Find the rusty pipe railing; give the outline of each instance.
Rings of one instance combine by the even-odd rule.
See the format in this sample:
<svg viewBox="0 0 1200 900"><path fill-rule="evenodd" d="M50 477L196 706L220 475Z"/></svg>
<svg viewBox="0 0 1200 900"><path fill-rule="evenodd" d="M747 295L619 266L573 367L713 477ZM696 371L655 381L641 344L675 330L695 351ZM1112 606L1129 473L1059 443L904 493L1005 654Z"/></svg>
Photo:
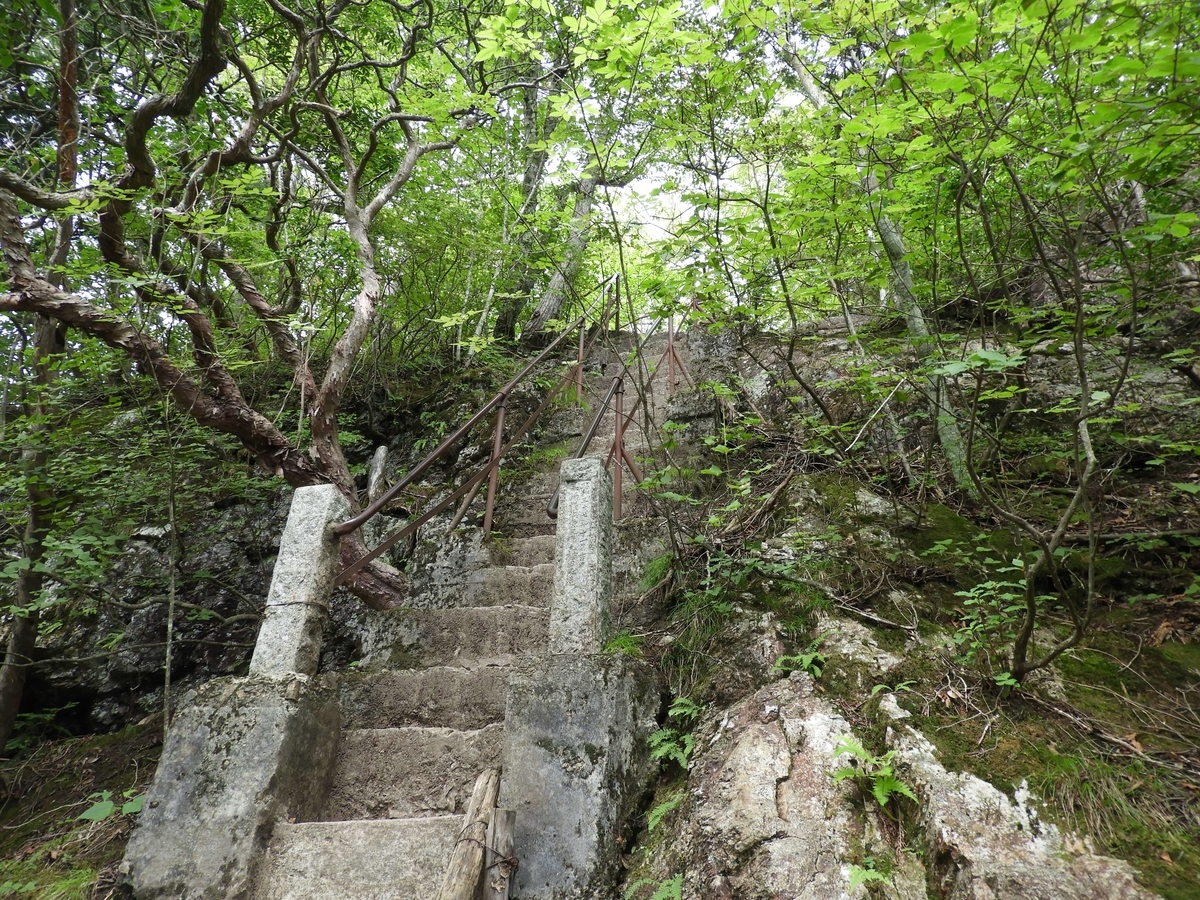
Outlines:
<svg viewBox="0 0 1200 900"><path fill-rule="evenodd" d="M385 537L379 545L342 571L337 578L338 585L343 582L400 541L413 534L416 530L457 501L475 490L496 471L503 456L521 441L545 409L562 390L572 383L574 373L570 372L548 394L517 430L511 439L501 445L498 450L477 473L413 521L403 526Z"/></svg>
<svg viewBox="0 0 1200 900"><path fill-rule="evenodd" d="M622 376L614 376L609 388L591 424L578 449L571 455L570 459L578 459L583 457L586 453L599 428L601 422L622 380ZM546 508L547 515L553 519L557 517L560 489L556 488Z"/></svg>
<svg viewBox="0 0 1200 900"><path fill-rule="evenodd" d="M580 446L570 458L578 459L586 454L604 416L615 399L615 436L606 461L606 467L616 464L613 470L614 485L613 508L614 519L619 520L622 515L623 481L622 463L628 467L636 482L640 484L644 479L639 466L629 452L623 441L626 421L634 415L642 399L640 395L627 416L624 412L624 375L615 376ZM669 393L673 396L678 386L678 377L680 373L692 379L675 346L676 329L672 315L667 317L667 348L652 369L648 371L648 381L653 382L664 360L669 363ZM661 327L664 320L658 319L644 337L637 341L634 353L640 363L645 346ZM546 508L547 517L556 518L559 502L559 489L556 488ZM577 398L582 395L582 364L577 369ZM681 319L680 328L687 319L689 311ZM580 359L582 358L582 335ZM627 374L629 367L623 366Z"/></svg>
<svg viewBox="0 0 1200 900"><path fill-rule="evenodd" d="M624 435L627 419L624 410L624 375L614 376L597 413L579 447L570 458L576 459L581 458L586 454L604 416L610 407L614 409L614 439L606 461L606 467L612 465L615 457L613 510L614 520L620 520L622 513L623 482L621 464L628 466L636 482L640 484L645 479L636 461L629 453L624 441ZM546 508L547 515L553 519L557 517L560 490L556 488Z"/></svg>
<svg viewBox="0 0 1200 900"><path fill-rule="evenodd" d="M527 365L469 419L446 438L423 460L411 470L395 485L373 502L359 514L333 528L334 533L341 536L355 531L385 507L389 502L447 452L449 448L463 438L490 412L506 400L511 391L538 365L560 346L568 336L574 333L576 326L585 326L589 313L585 312L565 330L532 361ZM619 302L619 275L614 275L601 284L601 290L611 286L611 290L606 292L608 300L604 306L601 318L601 329L607 322L613 302ZM582 360L576 364L582 366ZM503 422L502 417L500 423L502 429Z"/></svg>

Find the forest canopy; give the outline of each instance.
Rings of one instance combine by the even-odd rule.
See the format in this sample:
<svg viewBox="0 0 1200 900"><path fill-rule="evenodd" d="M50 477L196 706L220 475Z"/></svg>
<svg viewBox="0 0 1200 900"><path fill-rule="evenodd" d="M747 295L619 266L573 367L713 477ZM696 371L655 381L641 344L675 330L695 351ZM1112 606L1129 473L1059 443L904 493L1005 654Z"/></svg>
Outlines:
<svg viewBox="0 0 1200 900"><path fill-rule="evenodd" d="M620 271L631 313L693 313L693 327L798 336L806 324L832 315L894 320L921 363L914 387L936 429L938 453L910 460L895 421L884 415L900 481L941 484L981 505L1032 543L1026 584L1051 576L1067 528L1092 501L1100 470L1091 429L1118 414L1134 348L1156 341L1172 365L1200 384L1188 318L1197 288L1200 26L1183 0L984 0L947 3L847 0L816 4L609 2L286 2L282 0L13 0L0 17L0 229L6 284L0 296L0 350L6 358L0 428L9 459L6 579L19 620L35 623L49 548L75 547L75 560L94 560L105 541L62 543L62 533L104 535L104 523L83 529L86 484L55 467L55 448L86 446L97 471L120 470L89 421L116 391L140 390L154 408L180 416L294 486L332 481L357 505L362 442L341 416L347 393L504 358L583 310L590 286ZM1074 446L1070 505L1050 524L1036 524L994 486L1004 429L1022 415L1020 367L1048 347L1075 358L1077 391L1060 410ZM351 585L370 604L386 607L403 591L398 572L376 563ZM860 422L837 422L812 384L794 384L821 408L829 454L851 455ZM864 359L871 405L888 396L888 359ZM1019 680L1027 667L1033 614L1018 636L1012 670ZM362 538L349 535L343 556L361 556ZM1113 363L1097 381L1096 353Z"/></svg>

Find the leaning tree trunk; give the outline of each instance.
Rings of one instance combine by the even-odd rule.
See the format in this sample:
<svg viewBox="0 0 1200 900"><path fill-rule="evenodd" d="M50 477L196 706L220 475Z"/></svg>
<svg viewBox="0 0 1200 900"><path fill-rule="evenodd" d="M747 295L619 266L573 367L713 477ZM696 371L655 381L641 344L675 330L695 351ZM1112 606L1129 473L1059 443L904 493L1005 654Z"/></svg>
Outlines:
<svg viewBox="0 0 1200 900"><path fill-rule="evenodd" d="M579 182L571 227L563 260L557 267L546 290L523 332L523 340L528 342L544 331L550 321L558 317L565 304L576 274L579 269L591 235L591 215L595 190L599 180L594 172L588 172Z"/></svg>
<svg viewBox="0 0 1200 900"><path fill-rule="evenodd" d="M891 268L893 289L919 357L923 363L931 362L933 355L929 329L922 309L914 293L912 274L901 229L887 214L880 196L878 179L869 169L862 179L862 187ZM957 487L973 497L978 495L970 475L965 446L955 410L949 398L944 376L930 374L921 381L921 389L934 414L936 431ZM827 105L827 98L785 37L778 40L783 58L798 78L802 92L815 108L822 109Z"/></svg>
<svg viewBox="0 0 1200 900"><path fill-rule="evenodd" d="M873 209L877 228L891 267L893 290L920 360L928 365L933 359L933 350L927 321L914 293L911 266L908 261L901 231L884 210L881 199L877 208ZM921 388L934 414L937 434L957 487L973 497L978 495L971 477L964 442L958 424L956 412L949 398L944 376L929 373L921 382ZM874 203L879 196L878 180L873 173L864 177L864 188L869 202Z"/></svg>
<svg viewBox="0 0 1200 900"><path fill-rule="evenodd" d="M522 140L525 146L526 157L521 189L522 204L517 220L518 227L516 263L519 273L516 283L501 307L493 332L494 338L511 341L515 339L517 323L527 304L536 280L534 261L538 236L534 227L538 205L540 188L548 158L548 151L544 148L549 135L551 119L547 115L540 124L538 103L540 91L535 82L523 89L522 100ZM531 66L530 74L531 82L535 70Z"/></svg>

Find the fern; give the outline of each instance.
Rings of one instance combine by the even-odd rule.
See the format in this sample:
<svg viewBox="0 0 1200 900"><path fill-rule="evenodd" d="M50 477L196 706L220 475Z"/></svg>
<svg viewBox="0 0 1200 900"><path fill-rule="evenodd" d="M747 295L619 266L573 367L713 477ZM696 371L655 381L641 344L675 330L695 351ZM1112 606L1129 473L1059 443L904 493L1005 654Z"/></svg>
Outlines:
<svg viewBox="0 0 1200 900"><path fill-rule="evenodd" d="M694 748L694 737L688 733L683 733L671 728L662 728L650 735L649 740L651 758L657 761L673 761L678 763L682 768L686 769L692 752Z"/></svg>
<svg viewBox="0 0 1200 900"><path fill-rule="evenodd" d="M859 887L864 884L874 883L889 884L890 880L886 875L874 869L864 868L853 864L849 866L849 890L851 894Z"/></svg>
<svg viewBox="0 0 1200 900"><path fill-rule="evenodd" d="M683 877L681 874L661 883L655 893L651 896L650 900L682 900L682 885Z"/></svg>
<svg viewBox="0 0 1200 900"><path fill-rule="evenodd" d="M684 794L680 793L653 808L647 815L647 824L648 832L652 833L661 822L665 816L678 807L684 798Z"/></svg>
<svg viewBox="0 0 1200 900"><path fill-rule="evenodd" d="M893 794L899 794L917 802L917 797L910 787L891 774L879 774L874 777L872 788L873 795L881 806L886 806Z"/></svg>
<svg viewBox="0 0 1200 900"><path fill-rule="evenodd" d="M843 737L835 748L835 756L846 752L858 760L858 765L839 768L833 775L835 785L849 779L856 781L863 790L871 794L882 808L886 808L892 797L898 794L919 803L918 797L910 787L896 776L894 763L895 751L890 751L881 756L874 756L857 741L849 737Z"/></svg>
<svg viewBox="0 0 1200 900"><path fill-rule="evenodd" d="M670 879L657 884L657 888L649 900L682 900L682 875L677 875ZM657 883L652 879L644 878L639 879L629 886L624 895L624 900L632 900L636 893L642 888Z"/></svg>

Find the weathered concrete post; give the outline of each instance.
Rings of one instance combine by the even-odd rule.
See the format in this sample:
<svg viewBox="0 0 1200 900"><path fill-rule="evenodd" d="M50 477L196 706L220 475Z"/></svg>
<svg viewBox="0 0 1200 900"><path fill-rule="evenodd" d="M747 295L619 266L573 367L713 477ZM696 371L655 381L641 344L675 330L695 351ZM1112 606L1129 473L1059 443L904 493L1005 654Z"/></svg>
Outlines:
<svg viewBox="0 0 1200 900"><path fill-rule="evenodd" d="M334 485L318 485L296 489L271 580L265 612L250 666L250 674L275 677L291 674L311 675L316 674L329 599L339 567L339 541L330 526L349 517L349 502Z"/></svg>
<svg viewBox="0 0 1200 900"><path fill-rule="evenodd" d="M600 459L586 458L563 463L557 533L555 585L550 620L550 653L510 683L507 701L500 806L517 811L513 850L520 860L513 893L525 900L581 900L608 896L620 870L621 829L632 813L652 771L646 743L658 704L657 684L649 668L624 656L601 653L608 635L611 592L612 508L611 480Z"/></svg>
<svg viewBox="0 0 1200 900"><path fill-rule="evenodd" d="M338 543L330 528L349 514L347 500L332 485L297 489L280 547L249 677L215 679L183 699L171 728L137 828L129 841L122 870L136 900L245 900L250 897L258 865L276 822L285 817L306 820L317 814L324 802L340 731L340 715L334 678L316 675L323 624L338 562Z"/></svg>
<svg viewBox="0 0 1200 900"><path fill-rule="evenodd" d="M612 481L601 460L595 456L564 461L561 468L554 585L549 634L550 654L600 653L609 635L612 574Z"/></svg>

